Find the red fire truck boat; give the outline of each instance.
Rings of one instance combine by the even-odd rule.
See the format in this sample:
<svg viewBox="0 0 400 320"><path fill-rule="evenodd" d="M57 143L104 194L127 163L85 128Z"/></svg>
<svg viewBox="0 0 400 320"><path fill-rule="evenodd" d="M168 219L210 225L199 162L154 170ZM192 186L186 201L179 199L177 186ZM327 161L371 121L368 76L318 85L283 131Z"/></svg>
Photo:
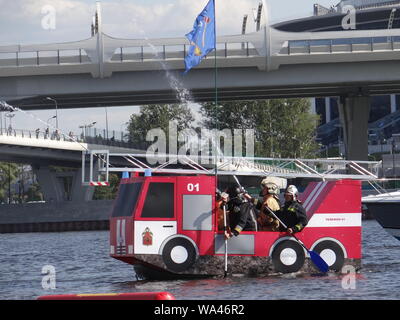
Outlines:
<svg viewBox="0 0 400 320"><path fill-rule="evenodd" d="M108 176L109 172L121 170L136 173L121 180L118 193L110 219L110 253L111 257L132 265L138 277L154 279L221 276L225 273L252 276L261 276L278 273L308 272L312 273L316 271L307 252L297 239L284 232L260 231L244 231L238 236L225 241L224 230L218 230L216 202L217 176L213 170L201 169L168 169L164 166L151 169L141 161L130 161L136 157L129 155L130 163L135 163L134 168L108 166L110 154L106 154L99 163L107 163L98 169L98 173ZM288 178L301 177L318 181L311 181L299 197L308 215L308 224L296 237L308 248L319 255L328 265L330 270L339 272L345 264L360 268L362 255L361 244L362 227L361 200L361 182L378 178L364 167L377 164L372 162L359 163L344 161L282 159L286 164L276 165L276 159L261 159L264 165L254 165L253 171L244 171L236 170L218 171L218 175L259 176L278 176ZM275 161L273 165L265 165L267 161Z"/></svg>

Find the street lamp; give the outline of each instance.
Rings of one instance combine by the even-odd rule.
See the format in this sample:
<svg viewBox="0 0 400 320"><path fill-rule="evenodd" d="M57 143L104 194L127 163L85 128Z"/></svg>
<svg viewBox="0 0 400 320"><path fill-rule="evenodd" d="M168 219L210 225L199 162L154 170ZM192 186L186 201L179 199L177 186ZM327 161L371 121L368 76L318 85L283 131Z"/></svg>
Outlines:
<svg viewBox="0 0 400 320"><path fill-rule="evenodd" d="M394 179L396 179L396 175L395 160L395 152L394 154L396 145L394 138L392 138L392 151L393 167L393 173Z"/></svg>
<svg viewBox="0 0 400 320"><path fill-rule="evenodd" d="M8 177L8 204L11 204L11 163L8 163L8 170L9 168Z"/></svg>
<svg viewBox="0 0 400 320"><path fill-rule="evenodd" d="M52 98L48 97L46 97L47 100L52 101L55 103L56 109L56 117L55 115L56 121L56 129L58 129L58 104L56 100Z"/></svg>
<svg viewBox="0 0 400 320"><path fill-rule="evenodd" d="M107 107L105 107L106 121L106 134L104 138L106 138L108 141L108 129L109 131L108 122L108 112Z"/></svg>
<svg viewBox="0 0 400 320"><path fill-rule="evenodd" d="M5 102L1 101L0 102L0 129L2 133L3 127L3 111L6 112L4 111L9 111L9 110L6 106ZM5 125L4 129L6 130L7 129L6 126L6 120L4 117L4 127Z"/></svg>
<svg viewBox="0 0 400 320"><path fill-rule="evenodd" d="M49 127L49 121L55 118L57 118L57 116L54 116L50 117L47 121L47 127Z"/></svg>
<svg viewBox="0 0 400 320"><path fill-rule="evenodd" d="M124 141L124 135L126 128L126 127L129 123L130 122L126 122L120 125L121 138L121 141ZM125 129L121 128L124 126L125 126Z"/></svg>
<svg viewBox="0 0 400 320"><path fill-rule="evenodd" d="M53 116L49 118L46 123L47 123L47 125L44 137L45 139L49 138L50 134L49 133L49 121L57 117L55 116Z"/></svg>
<svg viewBox="0 0 400 320"><path fill-rule="evenodd" d="M1 133L3 130L3 112L1 111L3 111L0 107L0 127Z"/></svg>
<svg viewBox="0 0 400 320"><path fill-rule="evenodd" d="M90 124L85 124L78 127L81 129L82 129L82 133L85 137L87 134L87 128L91 128L98 122L94 122Z"/></svg>
<svg viewBox="0 0 400 320"><path fill-rule="evenodd" d="M9 129L10 127L12 131L12 118L16 115L12 113L8 113L4 115L6 116L5 117L9 118Z"/></svg>

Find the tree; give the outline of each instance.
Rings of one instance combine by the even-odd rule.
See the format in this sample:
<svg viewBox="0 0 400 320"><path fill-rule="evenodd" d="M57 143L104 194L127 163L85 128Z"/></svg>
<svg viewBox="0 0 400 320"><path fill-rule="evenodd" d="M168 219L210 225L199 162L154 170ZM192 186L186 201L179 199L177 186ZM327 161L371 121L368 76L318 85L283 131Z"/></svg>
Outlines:
<svg viewBox="0 0 400 320"><path fill-rule="evenodd" d="M38 183L35 183L31 184L25 195L26 195L26 200L27 202L34 201L43 201L43 195L41 191L40 185Z"/></svg>
<svg viewBox="0 0 400 320"><path fill-rule="evenodd" d="M256 118L254 113L258 110L258 101L240 101L236 102L228 102L221 105L215 106L215 103L204 103L201 108L201 113L204 118L202 123L206 128L211 129L215 128L219 130L224 129L231 129L233 134L233 129L254 129L256 125Z"/></svg>
<svg viewBox="0 0 400 320"><path fill-rule="evenodd" d="M318 145L315 141L315 134L319 118L309 112L310 108L310 104L308 99L274 99L276 100L258 101L228 102L215 108L214 103L204 104L201 109L201 112L204 117L203 125L210 129L217 127L219 129L254 129L255 133L255 155L261 157L304 158L314 157L318 149Z"/></svg>
<svg viewBox="0 0 400 320"><path fill-rule="evenodd" d="M189 108L185 105L175 105L156 105L144 106L140 108L140 113L131 115L128 125L129 141L130 142L136 145L140 148L146 149L152 142L146 142L146 136L149 130L159 128L164 131L168 140L169 122L174 120L177 124L178 131L189 127L194 120L194 118Z"/></svg>
<svg viewBox="0 0 400 320"><path fill-rule="evenodd" d="M7 202L12 199L12 194L11 197L9 196L11 185L17 180L18 174L19 172L18 167L16 164L10 163L0 162L0 198L3 202Z"/></svg>
<svg viewBox="0 0 400 320"><path fill-rule="evenodd" d="M110 174L109 178L110 186L106 187L95 187L94 195L93 196L93 200L114 200L116 197L118 190L120 179L117 174Z"/></svg>

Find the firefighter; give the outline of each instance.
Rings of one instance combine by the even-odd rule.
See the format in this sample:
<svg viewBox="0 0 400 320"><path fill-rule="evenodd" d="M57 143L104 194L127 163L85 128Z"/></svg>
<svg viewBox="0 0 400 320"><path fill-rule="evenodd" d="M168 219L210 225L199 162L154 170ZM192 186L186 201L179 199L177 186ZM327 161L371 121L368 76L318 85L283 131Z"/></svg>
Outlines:
<svg viewBox="0 0 400 320"><path fill-rule="evenodd" d="M281 207L279 197L279 187L275 183L271 182L267 178L261 181L261 189L260 195L262 198L262 200L253 198L248 199L252 202L256 209L260 211L257 219L259 230L264 231L279 231L279 222L272 216L270 212L266 207L275 213L280 210ZM246 197L250 197L247 194Z"/></svg>
<svg viewBox="0 0 400 320"><path fill-rule="evenodd" d="M285 229L281 224L280 227L280 231L285 231L291 234L299 232L307 225L308 221L305 209L298 198L298 191L295 185L291 185L287 187L284 195L285 199L285 203L283 207L276 213L277 217L289 228Z"/></svg>
<svg viewBox="0 0 400 320"><path fill-rule="evenodd" d="M257 223L252 204L248 201L244 195L245 191L238 187L231 187L226 191L229 196L229 200L227 204L227 208L229 213L230 228L231 232L227 236L227 238L231 238L233 235L237 236L243 231L257 231Z"/></svg>

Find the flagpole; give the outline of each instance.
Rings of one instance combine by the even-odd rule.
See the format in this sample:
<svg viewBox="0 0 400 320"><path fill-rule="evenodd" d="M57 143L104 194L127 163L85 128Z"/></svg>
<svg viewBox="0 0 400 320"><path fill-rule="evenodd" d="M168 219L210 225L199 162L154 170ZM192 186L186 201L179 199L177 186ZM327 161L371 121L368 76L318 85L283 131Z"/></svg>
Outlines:
<svg viewBox="0 0 400 320"><path fill-rule="evenodd" d="M215 121L216 119L215 126L215 155L215 177L216 187L218 190L218 152L217 147L219 143L217 144L219 126L218 125L218 89L217 76L218 72L217 65L217 43L216 20L216 7L215 0L213 0L214 6L214 30L215 40L214 45L215 49L214 56L214 72L215 78L214 76L215 96ZM227 224L226 207L224 203L224 232L225 248L224 271L224 278L226 278L228 273L228 245L226 236L227 228Z"/></svg>

